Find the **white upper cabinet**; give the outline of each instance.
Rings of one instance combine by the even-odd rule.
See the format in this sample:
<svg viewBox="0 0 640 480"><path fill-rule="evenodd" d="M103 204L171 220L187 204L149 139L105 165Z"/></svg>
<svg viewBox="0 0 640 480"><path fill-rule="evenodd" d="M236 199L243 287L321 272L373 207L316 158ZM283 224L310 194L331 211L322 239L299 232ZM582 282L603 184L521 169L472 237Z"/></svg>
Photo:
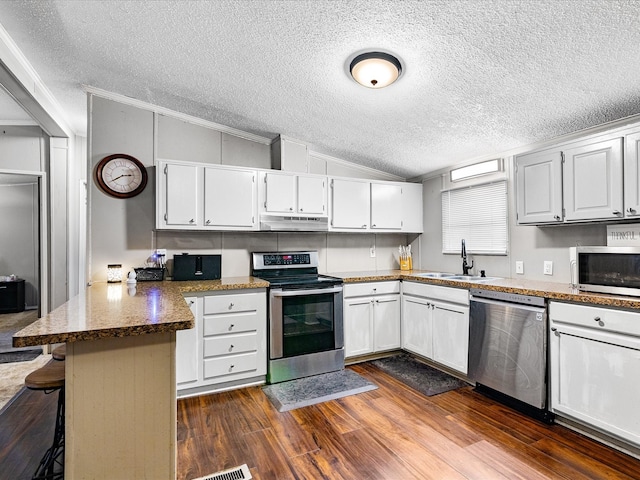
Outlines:
<svg viewBox="0 0 640 480"><path fill-rule="evenodd" d="M273 174L269 173L265 175L266 190L265 209L267 212L280 213L296 213L296 176L288 174Z"/></svg>
<svg viewBox="0 0 640 480"><path fill-rule="evenodd" d="M562 154L560 150L554 150L518 156L516 162L517 223L522 224L536 224L563 222L562 199Z"/></svg>
<svg viewBox="0 0 640 480"><path fill-rule="evenodd" d="M279 170L297 173L309 173L309 158L307 145L302 142L285 137L279 136L272 145L272 168Z"/></svg>
<svg viewBox="0 0 640 480"><path fill-rule="evenodd" d="M156 202L156 225L158 229L234 230L254 230L258 228L257 215L257 171L233 167L203 165L161 160L158 164Z"/></svg>
<svg viewBox="0 0 640 480"><path fill-rule="evenodd" d="M372 182L370 186L371 190L371 229L380 230L401 230L402 226L402 213L403 209L402 194L402 186L398 184L386 183L378 183Z"/></svg>
<svg viewBox="0 0 640 480"><path fill-rule="evenodd" d="M265 190L265 199L264 208L267 213L292 214L303 216L313 215L318 216L327 216L327 178L323 176L309 176L284 173L266 173L264 178Z"/></svg>
<svg viewBox="0 0 640 480"><path fill-rule="evenodd" d="M298 210L299 214L327 215L327 177L297 176Z"/></svg>
<svg viewBox="0 0 640 480"><path fill-rule="evenodd" d="M191 165L173 164L161 164L159 177L160 181L161 204L164 224L168 226L194 228L199 225L199 219L200 171L199 167Z"/></svg>
<svg viewBox="0 0 640 480"><path fill-rule="evenodd" d="M624 170L624 203L625 207L624 216L628 218L633 218L640 215L640 132L636 132L625 136L625 143Z"/></svg>
<svg viewBox="0 0 640 480"><path fill-rule="evenodd" d="M565 220L570 221L618 219L623 217L622 166L622 137L596 142L590 141L581 142L564 151L565 162L563 182L564 192Z"/></svg>
<svg viewBox="0 0 640 480"><path fill-rule="evenodd" d="M402 232L422 233L424 231L423 222L423 185L420 183L404 183L402 186Z"/></svg>
<svg viewBox="0 0 640 480"><path fill-rule="evenodd" d="M370 210L370 182L363 180L339 179L331 179L331 216L330 229L335 230L363 230L369 228Z"/></svg>
<svg viewBox="0 0 640 480"><path fill-rule="evenodd" d="M205 177L204 198L204 227L217 227L245 229L253 229L256 225L256 211L257 207L256 192L256 179L257 175L256 171L208 167L204 168Z"/></svg>

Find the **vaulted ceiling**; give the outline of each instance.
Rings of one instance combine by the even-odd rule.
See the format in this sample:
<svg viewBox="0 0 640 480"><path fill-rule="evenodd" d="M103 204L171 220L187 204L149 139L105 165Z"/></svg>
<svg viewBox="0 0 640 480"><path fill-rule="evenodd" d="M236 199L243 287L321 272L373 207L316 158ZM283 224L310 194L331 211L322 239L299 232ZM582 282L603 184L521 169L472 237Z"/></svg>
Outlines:
<svg viewBox="0 0 640 480"><path fill-rule="evenodd" d="M280 133L310 143L317 151L409 178L468 160L486 158L640 112L640 2L632 0L420 0L336 0L95 1L25 0L0 2L0 21L67 113L69 122L77 132L86 132L86 96L81 85L89 85L274 139ZM381 49L395 53L405 65L402 77L392 86L375 91L358 85L348 75L347 58L364 49Z"/></svg>

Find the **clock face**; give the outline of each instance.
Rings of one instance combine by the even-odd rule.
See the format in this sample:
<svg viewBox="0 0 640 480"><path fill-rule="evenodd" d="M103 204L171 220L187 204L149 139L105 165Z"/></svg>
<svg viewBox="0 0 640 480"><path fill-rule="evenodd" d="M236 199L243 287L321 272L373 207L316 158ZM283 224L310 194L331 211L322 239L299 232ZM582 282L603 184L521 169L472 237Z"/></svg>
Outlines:
<svg viewBox="0 0 640 480"><path fill-rule="evenodd" d="M105 193L118 198L129 198L139 194L144 190L147 182L147 173L145 167L138 160L131 156L124 154L115 154L103 158L99 163L96 170L96 180L98 184Z"/></svg>

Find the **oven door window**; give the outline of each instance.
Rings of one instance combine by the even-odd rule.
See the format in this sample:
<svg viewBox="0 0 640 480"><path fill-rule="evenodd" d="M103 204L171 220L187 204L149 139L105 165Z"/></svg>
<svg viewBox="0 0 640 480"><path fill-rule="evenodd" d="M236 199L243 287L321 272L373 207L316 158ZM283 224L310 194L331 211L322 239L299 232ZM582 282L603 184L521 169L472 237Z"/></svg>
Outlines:
<svg viewBox="0 0 640 480"><path fill-rule="evenodd" d="M282 298L283 332L283 356L288 357L331 350L335 348L334 293L305 295Z"/></svg>

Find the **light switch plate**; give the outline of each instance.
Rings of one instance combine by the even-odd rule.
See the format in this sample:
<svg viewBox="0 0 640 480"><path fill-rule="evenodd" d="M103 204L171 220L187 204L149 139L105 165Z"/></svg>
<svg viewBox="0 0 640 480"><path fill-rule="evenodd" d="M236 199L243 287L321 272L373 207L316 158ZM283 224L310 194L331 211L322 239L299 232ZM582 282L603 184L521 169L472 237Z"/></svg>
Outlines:
<svg viewBox="0 0 640 480"><path fill-rule="evenodd" d="M543 273L546 275L552 275L553 273L553 262L551 261L544 261Z"/></svg>
<svg viewBox="0 0 640 480"><path fill-rule="evenodd" d="M516 261L515 264L515 268L516 274L524 274L524 262L522 261Z"/></svg>
<svg viewBox="0 0 640 480"><path fill-rule="evenodd" d="M375 246L371 246L373 247L370 247L370 256L371 258L375 258L376 254Z"/></svg>

